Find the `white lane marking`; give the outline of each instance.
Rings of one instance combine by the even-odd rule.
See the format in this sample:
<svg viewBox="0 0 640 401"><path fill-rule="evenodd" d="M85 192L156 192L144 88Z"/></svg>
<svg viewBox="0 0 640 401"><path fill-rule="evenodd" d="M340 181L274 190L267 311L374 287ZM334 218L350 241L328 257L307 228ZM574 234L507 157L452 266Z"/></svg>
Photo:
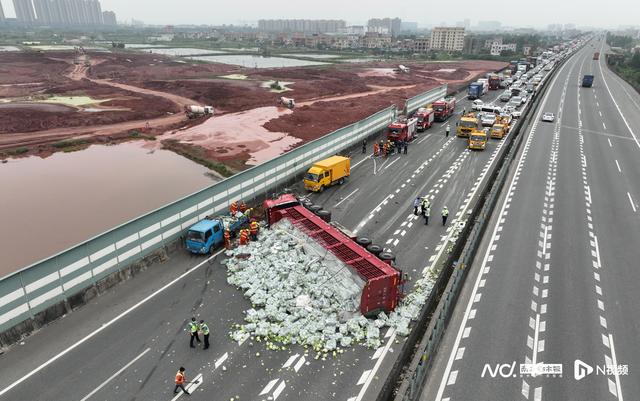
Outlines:
<svg viewBox="0 0 640 401"><path fill-rule="evenodd" d="M365 383L368 377L371 372L371 370L365 370L362 374L357 383L357 385L361 385Z"/></svg>
<svg viewBox="0 0 640 401"><path fill-rule="evenodd" d="M370 374L367 378L356 399L356 401L362 401L367 389L380 366L386 354L389 350L396 336L395 330L392 328L388 330L387 335L389 335L389 339L386 344L382 353L380 359L379 357Z"/></svg>
<svg viewBox="0 0 640 401"><path fill-rule="evenodd" d="M297 373L306 361L306 359L304 355L303 355L298 361L294 367L294 371Z"/></svg>
<svg viewBox="0 0 640 401"><path fill-rule="evenodd" d="M465 349L465 347L460 347L457 352L456 355L455 360L459 360L463 358L464 353Z"/></svg>
<svg viewBox="0 0 640 401"><path fill-rule="evenodd" d="M341 201L334 205L335 208L345 201L350 197L355 194L355 193L359 191L359 188L357 188L349 194L341 200Z"/></svg>
<svg viewBox="0 0 640 401"><path fill-rule="evenodd" d="M522 390L522 395L527 399L529 398L529 394L530 388L528 383L524 380L523 379Z"/></svg>
<svg viewBox="0 0 640 401"><path fill-rule="evenodd" d="M594 246L595 248L598 267L602 267L600 256L598 239L597 236L594 236Z"/></svg>
<svg viewBox="0 0 640 401"><path fill-rule="evenodd" d="M457 377L458 371L456 370L457 371L452 371L450 375L448 380L447 385L454 385L457 379Z"/></svg>
<svg viewBox="0 0 640 401"><path fill-rule="evenodd" d="M378 348L372 357L374 360L379 358L383 351L384 347L383 348L382 346Z"/></svg>
<svg viewBox="0 0 640 401"><path fill-rule="evenodd" d="M387 164L383 169L385 169L385 170L399 160L401 159L399 157L397 158L393 161L392 162Z"/></svg>
<svg viewBox="0 0 640 401"><path fill-rule="evenodd" d="M627 192L628 197L632 208L634 213L635 211L636 213L636 208L632 198L629 192Z"/></svg>
<svg viewBox="0 0 640 401"><path fill-rule="evenodd" d="M542 387L536 387L534 390L534 401L541 401L542 397Z"/></svg>
<svg viewBox="0 0 640 401"><path fill-rule="evenodd" d="M296 359L298 358L299 354L295 353L297 354L290 356L283 366L285 369L291 366Z"/></svg>
<svg viewBox="0 0 640 401"><path fill-rule="evenodd" d="M622 119L632 136L636 144L637 144L638 148L640 148L640 143L637 138L627 121L618 104L613 96L607 83L605 77L605 75L602 70L602 66L598 63L600 70L601 75L606 88L609 94L611 99L616 107L617 110L622 118ZM603 125L604 127L604 123L603 121Z"/></svg>
<svg viewBox="0 0 640 401"><path fill-rule="evenodd" d="M188 393L191 394L203 383L203 376L201 373L194 377L194 378L185 388ZM181 391L174 396L174 398L170 401L174 401L181 397L184 393Z"/></svg>
<svg viewBox="0 0 640 401"><path fill-rule="evenodd" d="M620 379L618 370L614 369L615 380L616 384L618 399L619 401L623 401L623 397L622 395ZM612 334L609 334L609 340L611 352L613 366L618 366L614 343Z"/></svg>
<svg viewBox="0 0 640 401"><path fill-rule="evenodd" d="M364 158L360 161L351 166L351 169L353 169L355 168L365 161L372 158L371 156L368 156ZM375 159L374 160L375 162Z"/></svg>
<svg viewBox="0 0 640 401"><path fill-rule="evenodd" d="M612 147L612 144L610 138L607 138L608 142L610 147Z"/></svg>
<svg viewBox="0 0 640 401"><path fill-rule="evenodd" d="M621 173L621 169L618 161L616 159L615 162L617 166L618 171Z"/></svg>
<svg viewBox="0 0 640 401"><path fill-rule="evenodd" d="M535 365L537 361L537 357L539 341L539 335L540 315L536 313L535 327L534 334L533 351L532 364Z"/></svg>
<svg viewBox="0 0 640 401"><path fill-rule="evenodd" d="M274 392L273 395L273 400L275 401L280 395L286 386L284 379L278 386Z"/></svg>
<svg viewBox="0 0 640 401"><path fill-rule="evenodd" d="M147 348L140 354L128 363L102 383L92 391L83 398L82 397L81 401L85 401L96 393L105 386L116 377L119 375L143 356L151 349Z"/></svg>
<svg viewBox="0 0 640 401"><path fill-rule="evenodd" d="M75 343L48 360L8 386L0 391L0 396L4 394L25 381L57 360L95 336L135 310L153 298L198 269L199 268L224 251L224 249L222 249L217 252L194 267L185 272L167 284L146 297L117 316L108 322L103 324L97 329L87 335Z"/></svg>
<svg viewBox="0 0 640 401"><path fill-rule="evenodd" d="M217 360L216 361L214 367L214 369L217 369L220 365L226 361L228 357L228 353L226 351L225 354Z"/></svg>
<svg viewBox="0 0 640 401"><path fill-rule="evenodd" d="M259 395L264 395L270 392L271 390L280 379L273 379L265 386Z"/></svg>

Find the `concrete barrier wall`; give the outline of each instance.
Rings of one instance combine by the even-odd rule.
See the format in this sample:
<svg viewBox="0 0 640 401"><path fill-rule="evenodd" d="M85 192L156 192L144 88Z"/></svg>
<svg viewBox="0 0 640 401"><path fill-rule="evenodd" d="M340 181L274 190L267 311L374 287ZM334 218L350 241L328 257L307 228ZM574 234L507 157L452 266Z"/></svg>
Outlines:
<svg viewBox="0 0 640 401"><path fill-rule="evenodd" d="M71 298L91 288L109 286L115 274L138 263L144 265L146 260L163 256L157 252L168 245L176 242L188 227L208 215L226 211L232 202L240 200L247 201L264 196L279 189L314 162L335 154L359 142L363 139L383 129L396 118L396 108L391 106L355 123L337 130L264 163L244 171L202 190L119 226L58 254L24 268L0 280L0 334L30 319L45 323L65 313ZM437 100L446 89L446 85L418 95L423 103Z"/></svg>

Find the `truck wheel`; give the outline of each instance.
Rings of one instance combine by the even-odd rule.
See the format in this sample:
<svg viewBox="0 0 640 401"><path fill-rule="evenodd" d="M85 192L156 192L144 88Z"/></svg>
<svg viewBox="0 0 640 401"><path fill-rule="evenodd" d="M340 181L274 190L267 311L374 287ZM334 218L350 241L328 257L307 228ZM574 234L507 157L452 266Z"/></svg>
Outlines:
<svg viewBox="0 0 640 401"><path fill-rule="evenodd" d="M338 182L339 185L342 185L344 182L344 178L340 178Z"/></svg>
<svg viewBox="0 0 640 401"><path fill-rule="evenodd" d="M356 243L357 243L361 246L366 249L368 246L372 244L372 240L370 238L366 237L359 237L356 239Z"/></svg>
<svg viewBox="0 0 640 401"><path fill-rule="evenodd" d="M209 249L209 252L212 256L215 252L215 248L213 244L212 244Z"/></svg>
<svg viewBox="0 0 640 401"><path fill-rule="evenodd" d="M378 256L380 259L386 262L387 261L391 262L395 261L395 255L391 252L383 252L378 255Z"/></svg>
<svg viewBox="0 0 640 401"><path fill-rule="evenodd" d="M303 201L303 205L305 208L310 210L313 205L314 205L313 202L309 201L305 201L304 203Z"/></svg>
<svg viewBox="0 0 640 401"><path fill-rule="evenodd" d="M324 190L324 185L321 185L318 191L320 193L322 193Z"/></svg>
<svg viewBox="0 0 640 401"><path fill-rule="evenodd" d="M317 211L316 214L319 217L324 221L328 223L332 222L331 221L331 212L327 210L322 209Z"/></svg>
<svg viewBox="0 0 640 401"><path fill-rule="evenodd" d="M322 206L313 204L315 205L310 206L308 209L315 214L317 214L318 211L322 209Z"/></svg>
<svg viewBox="0 0 640 401"><path fill-rule="evenodd" d="M377 256L381 253L383 252L383 248L380 246L376 244L370 244L366 249L371 253Z"/></svg>

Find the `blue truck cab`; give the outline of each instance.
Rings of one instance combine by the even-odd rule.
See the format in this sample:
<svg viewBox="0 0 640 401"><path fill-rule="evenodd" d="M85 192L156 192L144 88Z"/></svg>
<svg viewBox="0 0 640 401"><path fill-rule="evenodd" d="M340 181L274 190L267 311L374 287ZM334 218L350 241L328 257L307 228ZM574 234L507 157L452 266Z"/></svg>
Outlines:
<svg viewBox="0 0 640 401"><path fill-rule="evenodd" d="M187 249L192 253L201 254L214 253L212 252L224 243L224 232L227 228L233 235L239 231L242 226L248 223L248 215L243 215L240 217L232 218L228 216L224 218L208 217L190 227L187 232L185 244Z"/></svg>

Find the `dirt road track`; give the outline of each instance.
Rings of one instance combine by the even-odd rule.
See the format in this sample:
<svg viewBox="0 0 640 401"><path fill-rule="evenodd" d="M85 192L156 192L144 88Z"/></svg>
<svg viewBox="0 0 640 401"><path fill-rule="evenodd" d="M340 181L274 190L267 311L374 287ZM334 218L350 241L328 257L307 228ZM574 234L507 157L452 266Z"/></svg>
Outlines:
<svg viewBox="0 0 640 401"><path fill-rule="evenodd" d="M142 128L148 123L150 128L157 130L188 120L181 111L185 105L200 104L197 101L180 96L167 93L101 79L92 79L87 76L88 68L83 65L73 65L73 70L66 76L74 80L87 79L97 84L111 86L116 88L146 95L161 97L174 103L180 112L171 115L145 120L137 120L111 124L82 127L66 127L27 133L13 133L0 135L0 149L42 144L72 138L82 138L98 136L106 136ZM98 65L103 60L92 60L92 65Z"/></svg>

